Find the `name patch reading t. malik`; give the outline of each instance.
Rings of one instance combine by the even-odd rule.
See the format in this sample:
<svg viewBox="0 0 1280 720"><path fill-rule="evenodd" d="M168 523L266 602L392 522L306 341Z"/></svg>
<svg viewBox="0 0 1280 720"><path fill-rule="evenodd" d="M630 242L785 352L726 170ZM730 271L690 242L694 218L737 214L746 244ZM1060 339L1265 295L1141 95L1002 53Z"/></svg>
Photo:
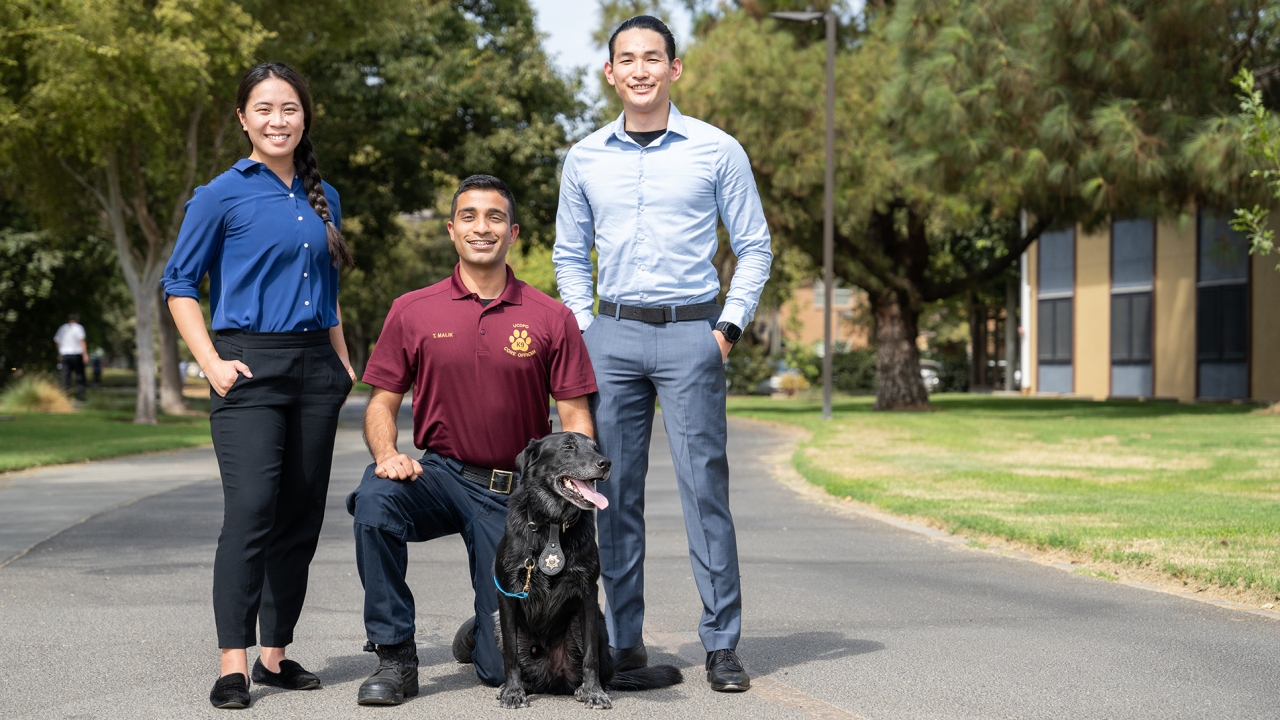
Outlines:
<svg viewBox="0 0 1280 720"><path fill-rule="evenodd" d="M438 333L432 333L432 339L447 338L453 338L453 332L440 332Z"/></svg>
<svg viewBox="0 0 1280 720"><path fill-rule="evenodd" d="M514 324L512 333L508 338L509 346L504 347L504 351L513 356L521 358L530 357L536 354L536 349L532 348L533 338L529 335L528 330L529 326L525 324Z"/></svg>

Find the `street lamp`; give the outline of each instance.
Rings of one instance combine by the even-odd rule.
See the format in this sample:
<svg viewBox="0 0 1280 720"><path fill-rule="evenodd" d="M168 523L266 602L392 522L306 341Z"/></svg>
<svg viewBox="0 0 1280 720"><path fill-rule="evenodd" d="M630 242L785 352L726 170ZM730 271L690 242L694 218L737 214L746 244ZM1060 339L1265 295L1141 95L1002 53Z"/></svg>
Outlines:
<svg viewBox="0 0 1280 720"><path fill-rule="evenodd" d="M826 106L823 241L824 290L824 349L822 367L823 393L823 405L822 418L829 421L832 417L832 367L834 350L833 340L834 230L834 113L835 85L834 78L836 17L834 10L825 12L807 11L793 11L769 13L770 17L783 21L798 22L814 22L826 18Z"/></svg>

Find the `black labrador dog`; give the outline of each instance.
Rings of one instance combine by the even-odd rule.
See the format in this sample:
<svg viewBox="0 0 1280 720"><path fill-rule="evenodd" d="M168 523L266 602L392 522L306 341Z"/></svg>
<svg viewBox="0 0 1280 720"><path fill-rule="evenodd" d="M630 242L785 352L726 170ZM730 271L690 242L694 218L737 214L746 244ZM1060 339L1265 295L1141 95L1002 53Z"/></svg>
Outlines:
<svg viewBox="0 0 1280 720"><path fill-rule="evenodd" d="M521 480L509 499L505 535L497 547L494 577L498 599L499 646L504 658L505 682L496 695L503 708L529 707L527 693L573 695L589 709L607 709L613 707L606 690L641 690L668 687L683 681L680 670L670 665L646 667L624 672L614 672L604 620L596 592L600 566L593 509L605 510L609 502L595 488L595 483L609 478L610 461L600 455L594 442L584 434L556 433L530 443L515 461Z"/></svg>

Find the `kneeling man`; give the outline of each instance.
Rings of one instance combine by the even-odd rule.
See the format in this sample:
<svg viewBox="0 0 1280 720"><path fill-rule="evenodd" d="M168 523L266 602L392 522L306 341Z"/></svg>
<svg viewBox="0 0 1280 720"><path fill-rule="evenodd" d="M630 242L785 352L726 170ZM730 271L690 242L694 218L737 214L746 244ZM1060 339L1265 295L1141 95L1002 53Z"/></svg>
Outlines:
<svg viewBox="0 0 1280 720"><path fill-rule="evenodd" d="M346 505L354 520L358 568L365 591L364 615L367 637L380 662L378 668L359 688L359 704L396 704L418 693L414 598L406 582L407 544L459 533L468 547L476 617L464 623L455 641L454 656L473 663L480 680L495 687L504 681L503 662L494 638L497 604L492 575L496 547L503 534L508 496L519 479L513 472L516 457L530 440L550 434L549 397L555 397L563 429L594 436L586 396L597 391L592 369L575 317L564 305L516 279L504 260L518 234L513 194L500 179L479 174L465 179L455 194L448 229L460 259L451 278L395 300L362 379L374 388L365 417L365 439L374 461ZM397 450L395 421L403 396L412 387L414 444L426 453L417 461Z"/></svg>

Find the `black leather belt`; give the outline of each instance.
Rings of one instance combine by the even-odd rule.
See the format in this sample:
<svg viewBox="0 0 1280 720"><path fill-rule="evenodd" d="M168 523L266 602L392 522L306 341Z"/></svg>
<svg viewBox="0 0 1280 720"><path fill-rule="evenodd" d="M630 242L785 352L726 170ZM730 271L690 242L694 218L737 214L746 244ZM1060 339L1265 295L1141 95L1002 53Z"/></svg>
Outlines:
<svg viewBox="0 0 1280 720"><path fill-rule="evenodd" d="M445 456L428 449L426 453L437 455L443 459L449 466L459 468L458 472L465 479L487 488L491 491L500 494L509 495L518 479L518 472L489 469L469 464L448 456ZM423 459L425 463L426 456Z"/></svg>
<svg viewBox="0 0 1280 720"><path fill-rule="evenodd" d="M718 317L722 312L720 306L714 302L686 305L658 307L643 307L622 305L602 300L598 304L598 315L655 324L708 319Z"/></svg>
<svg viewBox="0 0 1280 720"><path fill-rule="evenodd" d="M471 465L458 461L462 468L461 475L466 479L485 487L491 491L500 494L509 495L513 488L516 480L516 474L512 471L494 470Z"/></svg>

